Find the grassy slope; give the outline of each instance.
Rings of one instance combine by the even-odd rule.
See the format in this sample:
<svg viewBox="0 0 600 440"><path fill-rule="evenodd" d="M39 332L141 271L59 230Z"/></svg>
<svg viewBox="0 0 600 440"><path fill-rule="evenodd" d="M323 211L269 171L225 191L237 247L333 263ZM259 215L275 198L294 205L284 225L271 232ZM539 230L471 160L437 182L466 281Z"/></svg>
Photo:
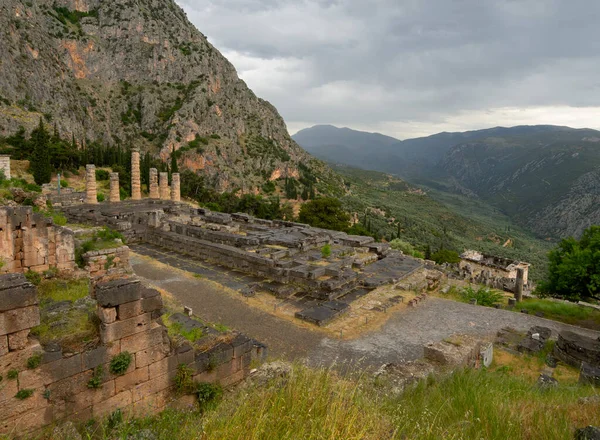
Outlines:
<svg viewBox="0 0 600 440"><path fill-rule="evenodd" d="M357 212L360 220L366 207L376 207L386 212L386 218L374 215L370 216L375 231L386 237L397 231L397 222L401 225L401 238L423 249L428 243L435 252L441 245L460 251L470 248L497 255L523 260L532 263L531 278L535 280L546 272L546 255L553 244L537 238L532 234L517 226L505 215L483 202L462 196L431 190L427 190L427 194L415 193L416 188L399 179L383 173L340 166L336 166L335 170L341 173L350 184L351 194L343 199L345 205L351 212ZM390 218L396 219L392 224L387 223ZM510 246L502 247L510 239Z"/></svg>
<svg viewBox="0 0 600 440"><path fill-rule="evenodd" d="M88 428L88 439L127 438L149 429L159 439L343 439L481 439L571 439L576 428L600 423L600 414L595 403L579 403L578 398L598 394L593 388L575 385L572 375L561 376L558 388L541 390L535 386L537 361L521 360L499 363L486 370L462 370L444 378L431 378L401 395L392 395L386 383L365 377L357 379L341 378L330 370L315 370L295 365L291 377L281 378L261 387L242 388L228 395L215 409L203 414L197 412L169 410L156 417L123 422L114 427L107 423ZM508 374L514 367L525 369L522 374Z"/></svg>

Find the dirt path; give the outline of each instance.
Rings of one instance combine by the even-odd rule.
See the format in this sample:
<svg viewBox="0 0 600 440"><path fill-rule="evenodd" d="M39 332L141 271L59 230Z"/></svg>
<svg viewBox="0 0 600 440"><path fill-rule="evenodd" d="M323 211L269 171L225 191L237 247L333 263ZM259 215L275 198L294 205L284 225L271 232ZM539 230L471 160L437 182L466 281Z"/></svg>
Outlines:
<svg viewBox="0 0 600 440"><path fill-rule="evenodd" d="M430 298L417 308L402 312L390 313L389 319L379 330L366 333L352 340L343 340L327 337L318 329L299 325L248 305L243 297L232 288L243 285L247 278L232 274L227 283L231 288L219 285L228 277L220 272L211 280L212 272L204 270L203 278L195 278L172 267L184 269L196 263L182 256L170 255L166 264L132 253L131 262L136 274L147 282L171 293L183 304L192 307L195 314L207 321L224 324L266 344L273 358L306 359L313 364L323 364L352 362L378 366L383 363L417 359L423 355L423 345L429 342L438 341L456 333L482 334L493 334L503 327L509 326L519 330L526 330L534 325L544 325L556 331L570 329L589 336L599 336L600 333L528 315L478 306L437 298Z"/></svg>

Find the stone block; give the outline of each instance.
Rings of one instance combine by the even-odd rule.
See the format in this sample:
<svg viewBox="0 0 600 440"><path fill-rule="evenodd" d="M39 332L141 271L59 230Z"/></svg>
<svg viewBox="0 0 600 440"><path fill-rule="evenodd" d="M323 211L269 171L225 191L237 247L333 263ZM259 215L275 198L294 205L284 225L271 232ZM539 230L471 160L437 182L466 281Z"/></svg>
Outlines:
<svg viewBox="0 0 600 440"><path fill-rule="evenodd" d="M107 363L109 361L108 350L104 345L95 349L87 351L82 354L82 366L84 370L93 369L100 365Z"/></svg>
<svg viewBox="0 0 600 440"><path fill-rule="evenodd" d="M163 308L163 303L162 298L160 295L156 296L142 299L142 308L144 312L151 312L157 310L159 310Z"/></svg>
<svg viewBox="0 0 600 440"><path fill-rule="evenodd" d="M23 350L27 345L28 341L28 337L30 330L26 329L18 332L14 333L8 335L8 340L9 350L12 351L19 350Z"/></svg>
<svg viewBox="0 0 600 440"><path fill-rule="evenodd" d="M29 329L40 324L40 315L38 306L29 306L23 308L15 309L3 312L0 313L0 336L18 332L25 329Z"/></svg>
<svg viewBox="0 0 600 440"><path fill-rule="evenodd" d="M104 307L98 306L97 310L97 314L99 318L102 323L107 323L107 324L115 322L117 319L117 308L115 307Z"/></svg>
<svg viewBox="0 0 600 440"><path fill-rule="evenodd" d="M51 402L62 401L71 401L78 394L87 390L88 390L87 384L93 374L90 372L86 371L57 381L47 385L47 388L50 392L50 396Z"/></svg>
<svg viewBox="0 0 600 440"><path fill-rule="evenodd" d="M155 322L150 324L149 329L143 332L130 336L121 339L121 350L131 352L129 353L134 353L157 344L164 340L166 329L161 325Z"/></svg>
<svg viewBox="0 0 600 440"><path fill-rule="evenodd" d="M26 369L26 362L29 357L36 353L42 353L43 350L38 341L30 339L25 349L7 353L3 356L0 357L0 372L5 372L11 369L15 369L19 371Z"/></svg>
<svg viewBox="0 0 600 440"><path fill-rule="evenodd" d="M119 320L123 320L135 317L144 313L142 302L142 299L119 305L117 308L117 315Z"/></svg>
<svg viewBox="0 0 600 440"><path fill-rule="evenodd" d="M1 336L0 337L0 356L2 356L8 353L9 350L8 345L8 337L7 335L3 335Z"/></svg>
<svg viewBox="0 0 600 440"><path fill-rule="evenodd" d="M219 380L219 384L223 387L225 388L233 385L243 380L244 380L245 376L246 375L244 370L240 370L235 373L227 377L220 379Z"/></svg>
<svg viewBox="0 0 600 440"><path fill-rule="evenodd" d="M4 401L5 402L13 398L18 391L19 390L18 385L18 380L10 380L5 377L5 374L3 374L3 380L0 386L0 406L4 405Z"/></svg>
<svg viewBox="0 0 600 440"><path fill-rule="evenodd" d="M140 281L136 278L120 278L120 279L99 283L95 286L94 293L99 305L103 307L113 307L130 302L135 301L141 298L141 286Z"/></svg>
<svg viewBox="0 0 600 440"><path fill-rule="evenodd" d="M144 417L156 414L164 409L171 399L171 391L168 389L149 395L138 401L134 402L133 411L134 417Z"/></svg>
<svg viewBox="0 0 600 440"><path fill-rule="evenodd" d="M10 310L35 305L37 304L37 290L34 285L28 282L24 275L19 273L20 274L9 274L0 276L0 312L4 312Z"/></svg>
<svg viewBox="0 0 600 440"><path fill-rule="evenodd" d="M55 418L55 409L50 406L30 411L24 414L19 415L10 419L5 419L0 422L0 434L11 435L14 433L26 433L37 430L53 422Z"/></svg>
<svg viewBox="0 0 600 440"><path fill-rule="evenodd" d="M128 336L146 331L150 325L152 320L150 312L136 317L121 321L117 321L110 324L101 324L100 329L100 335L102 343L112 342Z"/></svg>
<svg viewBox="0 0 600 440"><path fill-rule="evenodd" d="M148 382L143 383L136 387L132 391L133 397L133 401L136 402L144 398L149 395L157 393L164 390L168 389L173 386L173 382L172 377L168 374L163 374L163 375L151 378Z"/></svg>
<svg viewBox="0 0 600 440"><path fill-rule="evenodd" d="M126 390L129 390L140 384L149 380L149 370L147 366L139 368L130 373L120 376L115 379L115 386L116 394Z"/></svg>
<svg viewBox="0 0 600 440"><path fill-rule="evenodd" d="M133 403L132 398L132 390L126 390L92 406L92 413L95 418L102 418L109 415L118 409L126 416L130 415L133 408L129 406Z"/></svg>
<svg viewBox="0 0 600 440"><path fill-rule="evenodd" d="M87 388L87 389L73 396L72 401L72 405L69 409L69 412L81 412L95 404L97 404L110 398L116 394L115 389L115 380L110 380L101 384L101 388L93 389ZM87 376L91 378L91 373L88 371Z"/></svg>
<svg viewBox="0 0 600 440"><path fill-rule="evenodd" d="M588 384L592 385L596 387L600 387L600 365L591 365L585 362L582 362L579 379L579 384Z"/></svg>
<svg viewBox="0 0 600 440"><path fill-rule="evenodd" d="M164 358L169 354L170 347L162 342L153 346L135 353L135 360L136 368L140 368L159 361Z"/></svg>
<svg viewBox="0 0 600 440"><path fill-rule="evenodd" d="M31 397L24 399L17 399L14 395L9 399L6 400L3 405L0 405L0 420L7 420L24 413L38 409L44 408L48 406L48 401L43 398L43 389L35 389ZM23 389L22 385L19 389Z"/></svg>
<svg viewBox="0 0 600 440"><path fill-rule="evenodd" d="M178 358L175 356L168 356L159 361L156 362L149 365L149 377L152 378L157 377L163 375L168 375L172 378L174 378L176 374L178 365L179 365Z"/></svg>
<svg viewBox="0 0 600 440"><path fill-rule="evenodd" d="M73 376L82 372L82 355L78 354L68 358L61 359L57 361L44 364L38 368L33 370L24 370L19 373L19 383L21 388L33 388L41 386L47 386L54 382Z"/></svg>

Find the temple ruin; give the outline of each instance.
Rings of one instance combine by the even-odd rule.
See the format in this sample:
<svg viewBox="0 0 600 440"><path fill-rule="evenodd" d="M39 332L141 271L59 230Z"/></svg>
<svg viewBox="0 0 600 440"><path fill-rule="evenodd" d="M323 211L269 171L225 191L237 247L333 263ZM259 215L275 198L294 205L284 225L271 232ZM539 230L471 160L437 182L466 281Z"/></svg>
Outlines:
<svg viewBox="0 0 600 440"><path fill-rule="evenodd" d="M528 272L530 264L528 263L495 256L488 255L472 250L468 250L460 255L461 260L459 264L460 276L468 281L511 292L518 293L529 287Z"/></svg>

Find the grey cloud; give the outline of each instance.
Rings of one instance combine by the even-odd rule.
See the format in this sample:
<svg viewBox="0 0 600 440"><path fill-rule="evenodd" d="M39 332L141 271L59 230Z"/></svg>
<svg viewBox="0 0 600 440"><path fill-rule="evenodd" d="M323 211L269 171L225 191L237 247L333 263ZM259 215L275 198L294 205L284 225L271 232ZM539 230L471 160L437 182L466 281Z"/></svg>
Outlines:
<svg viewBox="0 0 600 440"><path fill-rule="evenodd" d="M230 56L242 76L259 95L271 101L288 121L320 122L365 125L386 121L402 121L435 122L461 112L481 112L502 107L557 106L600 106L600 84L597 73L600 69L600 40L597 36L600 13L600 2L593 0L507 0L503 1L471 0L349 0L345 1L293 0L178 0L192 21L224 53ZM248 60L278 61L280 70L289 69L290 76L301 68L303 75L301 81L290 85L281 74L274 80L267 69L262 76L260 63L253 64L253 72L236 63L236 56Z"/></svg>

